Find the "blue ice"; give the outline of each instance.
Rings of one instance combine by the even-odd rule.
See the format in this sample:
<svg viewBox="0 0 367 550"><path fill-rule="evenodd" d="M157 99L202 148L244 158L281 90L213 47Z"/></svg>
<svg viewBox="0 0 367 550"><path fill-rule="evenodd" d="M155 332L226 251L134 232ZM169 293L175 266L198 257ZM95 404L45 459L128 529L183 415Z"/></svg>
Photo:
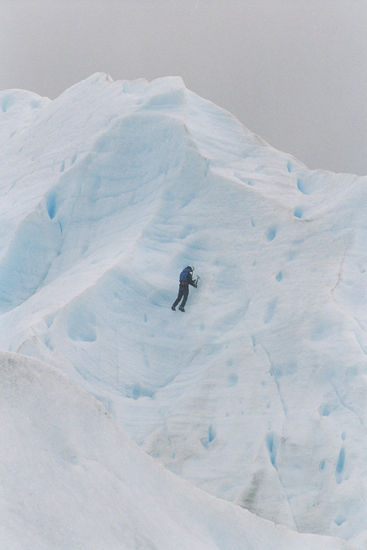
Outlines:
<svg viewBox="0 0 367 550"><path fill-rule="evenodd" d="M208 434L206 438L202 438L201 441L202 445L207 448L208 448L209 444L215 439L216 435L216 433L212 425L210 425L208 429Z"/></svg>
<svg viewBox="0 0 367 550"><path fill-rule="evenodd" d="M275 226L270 226L272 227L269 227L266 233L266 238L270 243L276 237L277 231Z"/></svg>
<svg viewBox="0 0 367 550"><path fill-rule="evenodd" d="M276 443L275 438L273 433L268 433L266 439L266 443L269 454L270 460L275 469L277 469L276 456Z"/></svg>
<svg viewBox="0 0 367 550"><path fill-rule="evenodd" d="M345 450L343 446L340 450L336 466L335 474L337 483L341 483L342 481L342 474L344 469L345 463Z"/></svg>

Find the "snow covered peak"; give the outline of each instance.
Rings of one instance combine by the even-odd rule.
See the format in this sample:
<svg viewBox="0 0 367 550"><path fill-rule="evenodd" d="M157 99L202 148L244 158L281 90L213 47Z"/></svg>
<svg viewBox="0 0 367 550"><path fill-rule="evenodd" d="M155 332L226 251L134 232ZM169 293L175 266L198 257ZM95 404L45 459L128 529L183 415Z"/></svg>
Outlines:
<svg viewBox="0 0 367 550"><path fill-rule="evenodd" d="M308 170L302 163L264 143L223 109L187 90L181 78L113 82L108 76L97 74L69 89L53 101L40 99L37 108L29 108L35 97L19 91L19 110L0 110L5 139L0 162L0 349L41 359L64 372L74 382L102 402L113 418L138 444L170 470L208 492L246 508L260 516L297 530L362 541L366 534L365 500L367 485L366 395L367 341L365 231L366 178ZM185 315L169 309L176 296L178 274L185 265L195 265L202 282L198 290L191 289Z"/></svg>

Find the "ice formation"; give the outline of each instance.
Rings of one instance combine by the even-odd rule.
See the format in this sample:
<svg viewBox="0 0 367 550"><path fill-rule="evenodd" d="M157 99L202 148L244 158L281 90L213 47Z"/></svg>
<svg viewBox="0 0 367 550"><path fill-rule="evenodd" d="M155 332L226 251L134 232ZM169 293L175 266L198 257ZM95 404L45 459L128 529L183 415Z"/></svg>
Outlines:
<svg viewBox="0 0 367 550"><path fill-rule="evenodd" d="M367 309L365 305L367 272L365 207L367 178L307 169L302 163L262 141L225 111L187 89L180 78L115 82L100 73L74 86L52 101L28 92L9 90L0 93L0 338L4 442L0 463L7 521L0 532L9 549L24 549L23 535L33 540L32 548L80 549L155 548L171 550L174 537L181 541L179 548L256 550L277 549L363 549L367 536L366 488L367 482ZM200 289L191 291L185 314L171 311L180 270L190 263L201 276ZM97 533L110 537L104 547Z"/></svg>

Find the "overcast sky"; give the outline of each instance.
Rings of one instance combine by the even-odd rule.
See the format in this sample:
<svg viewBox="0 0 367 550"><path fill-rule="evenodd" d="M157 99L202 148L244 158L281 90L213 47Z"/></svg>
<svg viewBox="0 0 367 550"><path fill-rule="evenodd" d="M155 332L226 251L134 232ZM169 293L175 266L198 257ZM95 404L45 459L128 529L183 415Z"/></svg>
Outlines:
<svg viewBox="0 0 367 550"><path fill-rule="evenodd" d="M181 75L189 88L231 111L249 128L279 149L292 153L310 167L367 174L367 0L0 0L0 89L24 88L53 98L71 85L97 71L107 72L115 79L153 78L168 75Z"/></svg>

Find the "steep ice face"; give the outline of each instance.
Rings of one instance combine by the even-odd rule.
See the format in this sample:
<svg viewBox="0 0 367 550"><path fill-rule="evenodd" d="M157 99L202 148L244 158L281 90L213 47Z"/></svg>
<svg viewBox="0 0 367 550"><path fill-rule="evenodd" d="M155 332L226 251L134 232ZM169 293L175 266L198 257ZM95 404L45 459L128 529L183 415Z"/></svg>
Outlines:
<svg viewBox="0 0 367 550"><path fill-rule="evenodd" d="M298 534L265 521L234 505L212 497L176 477L158 465L123 434L101 404L49 366L17 354L6 354L2 352L0 356L0 401L1 421L0 432L3 443L0 450L1 495L0 500L1 515L0 540L2 547L11 550L28 548L64 550L74 548L93 550L115 549L170 550L178 546L183 549L214 550L221 548L240 548L244 550L310 550L350 550L351 547L339 540L324 537Z"/></svg>
<svg viewBox="0 0 367 550"><path fill-rule="evenodd" d="M115 420L148 452L174 472L211 493L234 502L262 516L301 531L362 538L366 525L367 442L366 437L366 340L364 235L365 231L366 178L309 170L298 161L262 142L225 111L187 90L180 78L114 83L103 75L94 75L50 102L45 99L3 151L0 211L0 345L5 349L44 359L61 369L103 403ZM202 279L199 290L191 289L185 315L169 310L176 295L178 273L187 264L194 264ZM3 113L11 129L11 108Z"/></svg>

